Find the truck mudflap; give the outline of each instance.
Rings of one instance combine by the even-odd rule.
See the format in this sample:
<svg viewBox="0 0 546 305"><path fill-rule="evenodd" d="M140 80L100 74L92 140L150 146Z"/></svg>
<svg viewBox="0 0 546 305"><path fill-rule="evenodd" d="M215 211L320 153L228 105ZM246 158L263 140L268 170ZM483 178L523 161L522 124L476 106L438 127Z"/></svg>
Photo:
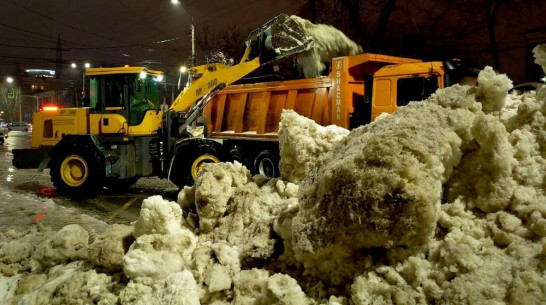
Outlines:
<svg viewBox="0 0 546 305"><path fill-rule="evenodd" d="M41 164L45 162L46 166L49 159L49 154L48 156L49 149L43 148L25 148L23 149L13 149L12 151L13 155L12 164L15 167L19 169L34 169L32 168L40 169L46 167Z"/></svg>

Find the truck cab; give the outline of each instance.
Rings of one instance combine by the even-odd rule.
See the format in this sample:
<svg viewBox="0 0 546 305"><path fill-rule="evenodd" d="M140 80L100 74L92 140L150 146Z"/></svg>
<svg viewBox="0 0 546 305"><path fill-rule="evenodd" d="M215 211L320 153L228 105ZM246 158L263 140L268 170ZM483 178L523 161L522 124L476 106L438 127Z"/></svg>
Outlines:
<svg viewBox="0 0 546 305"><path fill-rule="evenodd" d="M373 85L372 92L373 103L370 104L371 108L371 113L370 120L372 121L383 112L391 113L413 101L420 101L427 98L438 89L448 87L455 84L476 85L477 77L479 70L460 61L434 61L432 62L422 62L391 65L386 66L375 72L371 81Z"/></svg>

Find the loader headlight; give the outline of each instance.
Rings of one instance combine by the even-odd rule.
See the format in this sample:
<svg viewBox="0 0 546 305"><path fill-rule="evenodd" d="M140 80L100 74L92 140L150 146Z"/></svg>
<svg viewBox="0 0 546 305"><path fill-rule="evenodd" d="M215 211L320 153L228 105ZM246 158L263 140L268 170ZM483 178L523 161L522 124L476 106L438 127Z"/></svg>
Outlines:
<svg viewBox="0 0 546 305"><path fill-rule="evenodd" d="M164 78L164 76L162 75L157 75L159 76L155 76L157 77L155 78L157 82L162 82Z"/></svg>
<svg viewBox="0 0 546 305"><path fill-rule="evenodd" d="M141 79L145 79L147 76L147 72L145 71L141 71L139 75L140 80Z"/></svg>

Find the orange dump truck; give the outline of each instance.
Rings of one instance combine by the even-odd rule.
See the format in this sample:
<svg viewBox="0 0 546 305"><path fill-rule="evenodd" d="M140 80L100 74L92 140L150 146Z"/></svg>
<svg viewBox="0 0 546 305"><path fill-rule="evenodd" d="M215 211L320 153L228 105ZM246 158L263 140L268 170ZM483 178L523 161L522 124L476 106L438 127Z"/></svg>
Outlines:
<svg viewBox="0 0 546 305"><path fill-rule="evenodd" d="M437 89L461 82L461 80L474 82L478 71L467 67L460 61L436 62L426 62L416 59L366 53L332 59L331 72L325 77L235 85L225 87L204 109L206 137L223 141L224 147L234 160L240 161L255 173L260 173L270 177L278 176L278 162L279 156L278 131L282 109L292 109L322 125L334 124L349 129L369 123L383 112L390 113L412 101L419 101L425 99Z"/></svg>

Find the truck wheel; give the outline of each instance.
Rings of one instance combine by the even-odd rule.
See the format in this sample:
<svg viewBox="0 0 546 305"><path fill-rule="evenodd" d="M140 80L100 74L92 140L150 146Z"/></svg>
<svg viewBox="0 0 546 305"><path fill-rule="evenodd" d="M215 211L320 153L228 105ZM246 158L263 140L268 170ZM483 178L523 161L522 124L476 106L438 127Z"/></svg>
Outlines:
<svg viewBox="0 0 546 305"><path fill-rule="evenodd" d="M104 165L99 152L96 148L81 144L77 144L66 148L58 155L53 157L50 163L50 173L53 184L60 194L75 199L82 199L95 196L101 187L104 180Z"/></svg>
<svg viewBox="0 0 546 305"><path fill-rule="evenodd" d="M254 174L261 174L269 178L279 177L278 160L277 156L268 150L261 150L257 155L254 161Z"/></svg>
<svg viewBox="0 0 546 305"><path fill-rule="evenodd" d="M173 183L180 187L188 185L193 185L198 173L206 163L217 163L221 162L221 157L222 146L220 143L213 141L205 141L203 142L196 142L195 145L191 145L181 148L174 162L170 178Z"/></svg>

